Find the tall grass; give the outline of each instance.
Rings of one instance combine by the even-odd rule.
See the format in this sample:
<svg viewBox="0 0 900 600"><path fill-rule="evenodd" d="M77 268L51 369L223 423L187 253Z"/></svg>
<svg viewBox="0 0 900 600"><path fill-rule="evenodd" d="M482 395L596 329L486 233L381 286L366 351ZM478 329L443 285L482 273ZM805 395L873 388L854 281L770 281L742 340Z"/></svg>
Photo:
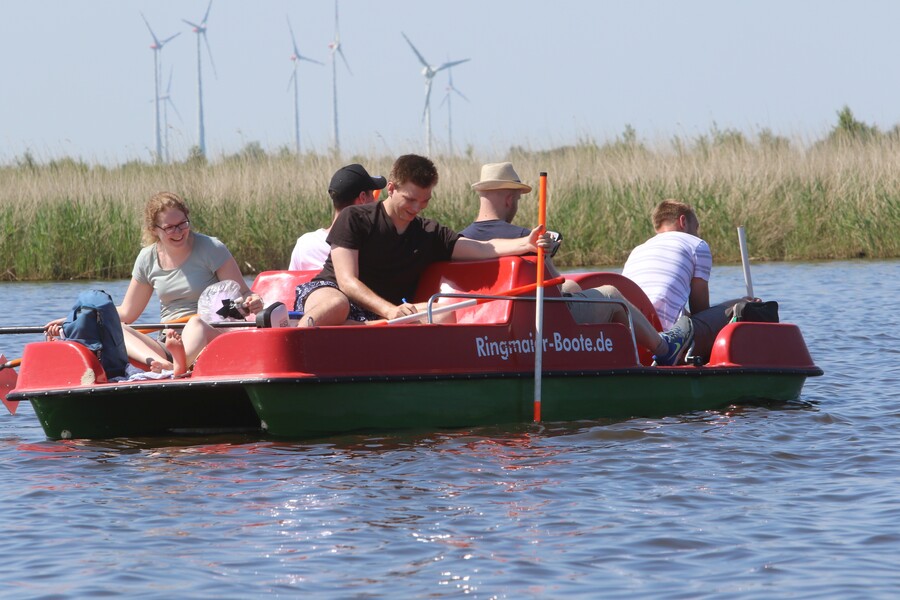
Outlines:
<svg viewBox="0 0 900 600"><path fill-rule="evenodd" d="M588 142L543 153L512 149L507 156L489 157L490 162L509 159L525 180L536 183L539 170L549 172L549 226L564 233L565 243L554 261L560 266L621 265L632 248L653 234L648 215L657 201L673 197L694 204L701 219L701 235L710 243L717 263L739 261L735 226L746 226L751 254L755 260L800 260L900 257L900 143L896 136L883 136L874 141L843 139L802 149L787 143L748 144L741 138L717 137L684 143L679 139L652 149L632 140L601 146ZM0 280L45 280L128 277L140 246L141 209L155 191L173 190L188 199L194 230L216 236L226 243L246 273L285 267L298 234L329 224L331 209L326 190L332 173L343 164L360 161L374 174L388 174L393 157L283 156L236 157L211 164L195 162L161 166L131 163L114 168L91 166L68 159L42 164L29 160L0 169ZM437 158L441 178L426 215L460 230L477 214L479 200L469 185L478 179L481 162L473 158ZM536 219L536 192L523 197L516 223L530 226Z"/></svg>

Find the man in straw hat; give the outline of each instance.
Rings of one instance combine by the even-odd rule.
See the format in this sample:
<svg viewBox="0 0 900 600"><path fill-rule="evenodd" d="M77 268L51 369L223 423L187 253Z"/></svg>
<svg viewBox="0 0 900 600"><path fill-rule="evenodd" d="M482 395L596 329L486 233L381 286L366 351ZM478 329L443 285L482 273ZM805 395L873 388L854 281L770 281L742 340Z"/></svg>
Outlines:
<svg viewBox="0 0 900 600"><path fill-rule="evenodd" d="M630 314L637 343L654 354L658 365L673 365L682 360L691 343L693 335L690 321L679 321L668 331L659 333L641 312L626 299L616 287L607 285L582 291L574 281L566 281L560 288L563 295L578 298L625 301L627 312L621 304L610 302L572 302L567 305L575 320L580 323L595 323L618 322L628 326ZM470 186L479 193L480 201L479 213L475 221L460 233L464 237L480 240L521 237L528 230L512 224L521 196L531 191L531 186L523 183L510 162L483 164L480 180ZM551 277L560 276L549 257L545 264Z"/></svg>
<svg viewBox="0 0 900 600"><path fill-rule="evenodd" d="M328 190L334 209L332 221L330 227L308 232L299 237L292 253L288 270L321 270L330 252L330 246L326 240L328 233L342 210L348 206L373 203L376 201L375 191L383 189L387 183L384 177L372 177L361 164L351 164L340 168L335 172L330 182Z"/></svg>
<svg viewBox="0 0 900 600"><path fill-rule="evenodd" d="M539 226L518 239L503 239L484 242L461 237L458 233L432 220L421 217L419 213L427 207L438 180L438 172L432 161L424 157L410 154L399 157L392 167L387 186L387 197L383 202L348 207L341 212L327 237L332 250L321 272L311 281L298 286L294 309L305 312L299 326L323 326L401 317L418 312L419 307L405 301L414 295L420 274L433 262L448 260L475 260L534 253L538 247L549 248L552 243Z"/></svg>

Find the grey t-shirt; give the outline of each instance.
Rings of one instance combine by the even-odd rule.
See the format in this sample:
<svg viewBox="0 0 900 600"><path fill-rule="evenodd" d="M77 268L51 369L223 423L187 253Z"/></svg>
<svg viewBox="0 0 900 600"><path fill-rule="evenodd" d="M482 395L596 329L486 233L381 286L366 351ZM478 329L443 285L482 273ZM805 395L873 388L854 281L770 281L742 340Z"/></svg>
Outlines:
<svg viewBox="0 0 900 600"><path fill-rule="evenodd" d="M519 238L530 235L531 230L518 226L512 224L502 220L475 221L460 232L460 236L480 241L487 241L495 239L512 239Z"/></svg>
<svg viewBox="0 0 900 600"><path fill-rule="evenodd" d="M137 282L149 284L155 291L160 301L160 315L162 322L196 314L199 297L208 286L218 281L216 271L232 256L226 246L216 238L193 232L194 242L190 256L182 265L172 270L164 270L159 264L156 244L145 247L140 251L133 269L132 276Z"/></svg>

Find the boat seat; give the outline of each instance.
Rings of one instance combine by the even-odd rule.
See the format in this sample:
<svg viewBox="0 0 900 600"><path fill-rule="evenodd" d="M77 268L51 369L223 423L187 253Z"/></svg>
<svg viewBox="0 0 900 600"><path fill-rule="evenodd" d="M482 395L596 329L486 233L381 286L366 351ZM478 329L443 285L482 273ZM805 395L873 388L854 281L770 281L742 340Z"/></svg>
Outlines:
<svg viewBox="0 0 900 600"><path fill-rule="evenodd" d="M294 310L296 285L309 281L317 275L319 271L264 271L258 274L251 287L254 292L260 295L267 306L275 302L281 302L290 310Z"/></svg>
<svg viewBox="0 0 900 600"><path fill-rule="evenodd" d="M533 257L505 257L481 261L456 261L435 263L428 267L420 278L415 297L415 302L425 302L434 294L440 292L456 292L501 295L513 288L535 283L535 266ZM456 311L456 322L489 324L506 323L510 318L512 302L499 300L481 304ZM559 295L557 291L548 289L546 296ZM463 299L451 299L458 302Z"/></svg>
<svg viewBox="0 0 900 600"><path fill-rule="evenodd" d="M31 367L20 371L17 384L18 389L43 389L78 386L86 386L109 381L96 355L83 345L75 342L63 340L30 343L26 345L23 353L22 362Z"/></svg>

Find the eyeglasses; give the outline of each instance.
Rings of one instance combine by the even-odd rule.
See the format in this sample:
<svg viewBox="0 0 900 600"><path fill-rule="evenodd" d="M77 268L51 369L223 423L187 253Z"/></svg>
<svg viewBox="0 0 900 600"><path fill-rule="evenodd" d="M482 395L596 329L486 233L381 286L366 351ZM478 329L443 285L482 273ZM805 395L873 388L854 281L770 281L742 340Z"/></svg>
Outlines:
<svg viewBox="0 0 900 600"><path fill-rule="evenodd" d="M190 226L190 220L186 220L174 225L160 226L156 225L157 228L163 231L166 235L171 235L179 231L187 230Z"/></svg>

